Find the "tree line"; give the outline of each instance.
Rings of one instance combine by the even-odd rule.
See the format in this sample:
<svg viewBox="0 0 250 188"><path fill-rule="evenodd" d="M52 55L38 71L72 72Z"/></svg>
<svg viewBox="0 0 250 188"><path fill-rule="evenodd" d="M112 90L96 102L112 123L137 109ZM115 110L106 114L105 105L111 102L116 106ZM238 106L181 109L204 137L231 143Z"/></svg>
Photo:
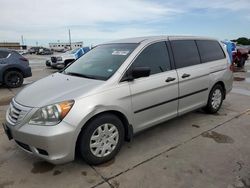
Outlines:
<svg viewBox="0 0 250 188"><path fill-rule="evenodd" d="M245 37L241 37L239 38L231 41L238 43L236 44L246 45L250 45L250 39L249 39Z"/></svg>

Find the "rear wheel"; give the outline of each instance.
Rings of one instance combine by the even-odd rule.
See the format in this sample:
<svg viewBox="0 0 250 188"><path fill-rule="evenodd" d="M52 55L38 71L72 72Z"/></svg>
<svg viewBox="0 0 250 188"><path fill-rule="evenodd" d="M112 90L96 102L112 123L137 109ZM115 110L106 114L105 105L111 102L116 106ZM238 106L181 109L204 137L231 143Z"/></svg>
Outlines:
<svg viewBox="0 0 250 188"><path fill-rule="evenodd" d="M211 91L209 95L208 102L207 101L207 106L205 107L205 111L207 111L209 113L213 114L217 112L218 112L218 111L221 107L223 100L225 94L223 89L221 85L218 84L214 86Z"/></svg>
<svg viewBox="0 0 250 188"><path fill-rule="evenodd" d="M108 161L115 157L115 156L119 151L122 145L124 138L124 128L122 123L119 118L112 114L103 114L98 116L86 125L86 127L81 133L79 140L80 147L79 147L82 158L89 164L93 164L95 165L103 163Z"/></svg>
<svg viewBox="0 0 250 188"><path fill-rule="evenodd" d="M20 87L23 83L23 74L21 72L13 70L14 71L9 71L4 74L4 83L7 87L14 88Z"/></svg>

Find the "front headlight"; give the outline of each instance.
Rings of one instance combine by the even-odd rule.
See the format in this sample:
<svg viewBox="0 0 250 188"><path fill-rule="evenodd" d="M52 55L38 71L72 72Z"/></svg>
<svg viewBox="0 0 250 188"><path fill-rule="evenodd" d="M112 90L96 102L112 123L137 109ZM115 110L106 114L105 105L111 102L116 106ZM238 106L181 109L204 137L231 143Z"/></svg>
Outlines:
<svg viewBox="0 0 250 188"><path fill-rule="evenodd" d="M73 99L69 101L66 101L59 103L46 106L41 108L37 110L33 116L31 118L29 122L29 124L36 125L43 125L50 126L55 125L61 122L63 119L68 113L72 107L74 103Z"/></svg>

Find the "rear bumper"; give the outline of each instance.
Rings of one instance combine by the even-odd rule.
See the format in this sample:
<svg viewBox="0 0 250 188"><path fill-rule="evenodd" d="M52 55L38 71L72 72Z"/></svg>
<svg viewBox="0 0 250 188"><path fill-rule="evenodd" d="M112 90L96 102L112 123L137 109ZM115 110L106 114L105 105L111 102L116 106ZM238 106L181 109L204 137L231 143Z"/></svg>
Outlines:
<svg viewBox="0 0 250 188"><path fill-rule="evenodd" d="M24 78L31 77L32 75L31 67L28 67L23 70Z"/></svg>
<svg viewBox="0 0 250 188"><path fill-rule="evenodd" d="M74 160L75 150L75 145L74 141L75 133L74 127L64 122L62 122L57 125L53 126L42 126L30 125L26 124L20 127L13 126L6 123L7 131L10 136L12 136L8 138L13 138L17 144L20 148L28 153L32 154L54 164L60 164L68 162Z"/></svg>

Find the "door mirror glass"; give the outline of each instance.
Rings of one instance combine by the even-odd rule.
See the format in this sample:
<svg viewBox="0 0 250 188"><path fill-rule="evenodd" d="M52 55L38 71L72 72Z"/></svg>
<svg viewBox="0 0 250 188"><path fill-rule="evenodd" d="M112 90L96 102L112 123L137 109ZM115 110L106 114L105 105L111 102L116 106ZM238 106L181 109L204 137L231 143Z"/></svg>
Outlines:
<svg viewBox="0 0 250 188"><path fill-rule="evenodd" d="M133 69L131 73L132 78L134 79L142 77L148 77L150 75L150 71L151 71L149 67L137 67L133 68Z"/></svg>

